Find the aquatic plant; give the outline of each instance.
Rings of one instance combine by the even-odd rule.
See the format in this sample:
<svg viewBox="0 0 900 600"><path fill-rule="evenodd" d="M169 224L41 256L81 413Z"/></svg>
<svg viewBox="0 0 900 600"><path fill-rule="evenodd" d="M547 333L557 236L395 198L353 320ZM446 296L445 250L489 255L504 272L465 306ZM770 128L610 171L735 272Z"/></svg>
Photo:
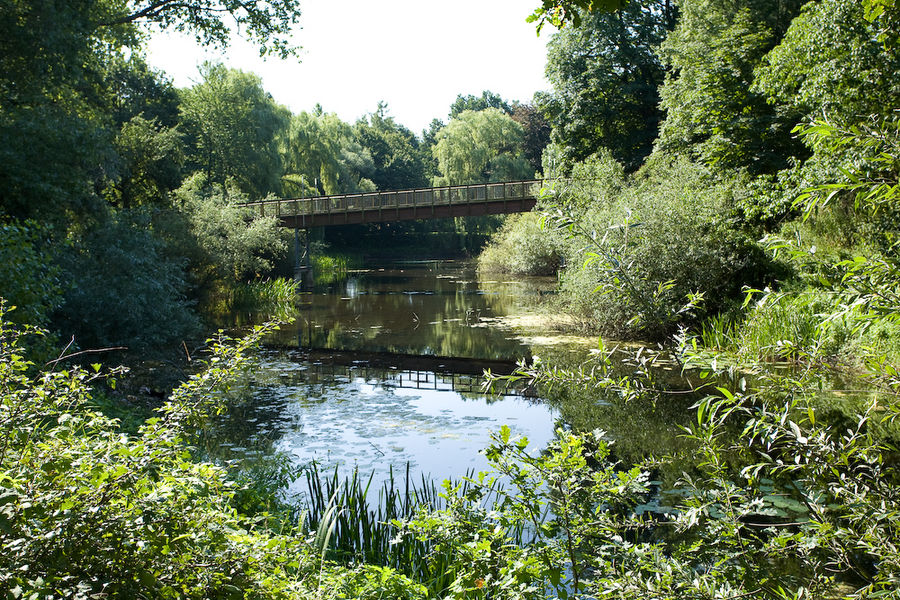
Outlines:
<svg viewBox="0 0 900 600"><path fill-rule="evenodd" d="M286 278L274 278L276 279L255 280L244 283L238 284L233 288L231 299L231 308L236 310L274 314L279 316L289 314L293 311L297 298L298 291L296 282Z"/></svg>
<svg viewBox="0 0 900 600"><path fill-rule="evenodd" d="M345 277L348 271L355 262L350 256L337 254L312 254L311 259L314 280L317 285L326 285L340 280Z"/></svg>
<svg viewBox="0 0 900 600"><path fill-rule="evenodd" d="M332 475L324 475L314 462L306 471L307 497L302 506L307 530L316 531L328 520L332 521L331 548L327 555L332 559L344 564L363 563L393 568L425 584L432 591L439 592L449 585L446 574L453 570L449 555L436 553L432 544L410 538L399 538L395 521L409 518L423 506L436 508L442 504L436 485L424 477L417 483L411 479L409 464L402 480L396 479L393 468L389 469L388 478L379 490L371 489L373 474L363 479L357 469L341 480L336 467Z"/></svg>
<svg viewBox="0 0 900 600"><path fill-rule="evenodd" d="M389 468L387 479L377 491L371 487L374 473L367 478L361 477L357 469L340 479L337 468L329 475L322 474L315 462L306 470L307 496L301 507L305 519L304 526L307 531L320 531L326 522L331 531L328 558L343 564L368 564L391 568L425 585L431 597L445 597L453 582L469 566L456 560L452 549L442 547L435 541L404 534L404 524L413 520L417 515L445 509L457 494L470 495L477 489L482 504L490 510L501 498L499 485L486 486L475 483L474 473L469 473L458 482L445 481L442 487L423 475L418 482L412 480L408 463L402 478L396 477L393 468ZM508 530L510 543L523 544L529 535L524 526Z"/></svg>

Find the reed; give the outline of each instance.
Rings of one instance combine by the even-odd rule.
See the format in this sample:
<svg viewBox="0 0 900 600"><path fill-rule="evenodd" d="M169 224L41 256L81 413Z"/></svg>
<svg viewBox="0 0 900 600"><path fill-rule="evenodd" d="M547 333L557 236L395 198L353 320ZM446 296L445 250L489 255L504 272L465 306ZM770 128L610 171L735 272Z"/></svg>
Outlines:
<svg viewBox="0 0 900 600"><path fill-rule="evenodd" d="M253 312L264 312L272 314L290 313L294 308L297 298L297 286L295 281L287 278L270 279L253 281L236 285L231 293L231 309Z"/></svg>
<svg viewBox="0 0 900 600"><path fill-rule="evenodd" d="M399 536L399 529L391 522L412 517L421 509L432 511L445 508L445 502L436 483L423 477L418 481L413 481L408 463L402 480L396 476L392 466L385 483L378 490L372 489L373 475L366 478L360 476L357 470L341 479L336 468L330 475L323 474L313 462L306 472L308 497L304 508L306 531L319 531L326 522L331 532L329 558L342 563L373 564L392 568L425 585L431 593L429 597L441 597L453 581L459 565L454 565L453 556L449 551L439 552L434 544L408 536ZM461 493L466 494L470 488L471 473L464 477ZM516 532L514 542L521 543L524 536L522 532ZM488 494L488 502L495 500L497 495Z"/></svg>
<svg viewBox="0 0 900 600"><path fill-rule="evenodd" d="M357 261L346 255L329 255L320 254L311 256L311 261L316 285L326 285L340 280L344 278Z"/></svg>
<svg viewBox="0 0 900 600"><path fill-rule="evenodd" d="M828 328L823 325L824 314L829 305L827 299L817 294L804 292L799 294L785 294L773 295L763 304L756 306L741 328L738 340L740 354L765 361L795 360L831 352L835 350L829 342Z"/></svg>
<svg viewBox="0 0 900 600"><path fill-rule="evenodd" d="M723 314L719 314L705 319L701 324L700 339L704 347L709 350L713 350L723 352L736 349L738 334L734 320Z"/></svg>
<svg viewBox="0 0 900 600"><path fill-rule="evenodd" d="M331 475L323 474L314 463L306 472L308 497L305 509L307 530L318 530L324 520L333 520L329 558L344 563L365 563L391 567L427 585L432 589L445 589L452 581L451 555L437 556L431 544L406 536L398 537L398 531L391 521L412 517L420 507L437 508L440 504L439 492L434 483L422 478L418 484L412 482L408 464L404 478L398 482L391 466L387 480L379 490L372 489L373 476L362 478L357 470L341 479L336 468ZM336 513L333 507L340 507Z"/></svg>

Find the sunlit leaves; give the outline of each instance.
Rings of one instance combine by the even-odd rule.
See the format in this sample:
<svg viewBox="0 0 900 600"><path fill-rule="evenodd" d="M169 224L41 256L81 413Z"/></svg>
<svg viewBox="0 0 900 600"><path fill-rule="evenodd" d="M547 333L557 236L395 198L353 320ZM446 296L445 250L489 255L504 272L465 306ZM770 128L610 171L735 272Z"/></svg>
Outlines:
<svg viewBox="0 0 900 600"><path fill-rule="evenodd" d="M435 179L435 185L456 185L498 181L513 181L527 179L533 175L523 153L522 147L524 133L522 127L509 116L496 108L490 108L480 111L464 111L436 134L436 143L432 150L442 175Z"/></svg>
<svg viewBox="0 0 900 600"><path fill-rule="evenodd" d="M280 191L281 164L276 140L287 124L288 114L285 109L276 105L270 95L263 89L261 79L257 75L227 68L219 63L206 63L199 69L203 80L190 88L183 91L181 107L183 124L189 140L194 142L193 161L205 174L210 182L225 186L226 181L233 180L243 192L255 199Z"/></svg>
<svg viewBox="0 0 900 600"><path fill-rule="evenodd" d="M785 167L789 157L801 153L803 149L787 134L801 114L766 102L765 95L754 86L758 66L767 52L776 46L802 3L798 0L742 0L738 3L719 0L691 0L679 3L679 23L660 48L660 54L669 71L661 92L661 108L667 113L660 132L659 146L668 152L682 153L719 168L745 168L756 174L774 172Z"/></svg>
<svg viewBox="0 0 900 600"><path fill-rule="evenodd" d="M606 558L626 559L629 545L621 536L644 528L648 523L632 511L647 492L647 475L641 468L624 469L613 462L602 432L578 435L560 430L544 453L530 451L527 439L514 437L508 427L503 427L484 452L494 469L469 480L469 488L446 486L447 509L422 513L403 525L417 536L436 543L440 549L451 551L460 568L450 589L453 597L485 597L488 589L492 598L545 598L550 590L559 598L583 597L601 577L619 568Z"/></svg>
<svg viewBox="0 0 900 600"><path fill-rule="evenodd" d="M284 166L283 185L286 194L296 196L308 196L347 193L362 191L374 191L375 185L369 177L373 176L376 168L372 154L357 138L352 127L343 121L335 114L318 110L314 112L302 112L291 117L289 125L279 141L279 149Z"/></svg>
<svg viewBox="0 0 900 600"><path fill-rule="evenodd" d="M82 597L101 594L112 597L208 597L211 589L251 593L256 597L278 597L301 589L295 575L305 553L301 541L252 532L253 523L236 515L228 504L234 491L219 467L192 461L183 441L220 402L219 394L234 377L263 328L241 341L221 339L214 342L209 368L195 376L175 392L162 413L163 418L149 421L135 438L119 432L115 423L91 407L91 387L103 379L78 368L45 370L33 377L18 353L19 333L0 317L0 507L0 569L3 588L36 597L47 595Z"/></svg>
<svg viewBox="0 0 900 600"><path fill-rule="evenodd" d="M98 20L98 27L113 27L128 24L147 25L191 33L200 44L224 47L229 44L231 34L235 30L257 44L261 55L272 54L284 59L296 52L297 48L290 35L300 16L300 0L270 0L247 2L240 0L129 0L124 2L109 2L108 13Z"/></svg>
<svg viewBox="0 0 900 600"><path fill-rule="evenodd" d="M553 129L552 139L564 150L566 161L580 161L605 148L630 171L636 169L650 152L662 115L658 107L659 101L658 88L663 82L664 72L656 51L674 21L674 13L671 6L663 2L635 2L614 13L601 12L587 16L580 27L566 29L553 36L548 45L547 76L554 88L552 93L541 99L542 109L548 113Z"/></svg>
<svg viewBox="0 0 900 600"><path fill-rule="evenodd" d="M536 30L539 35L544 25L548 23L559 29L571 23L575 28L581 26L582 20L585 16L593 12L609 12L621 9L626 4L625 0L543 0L542 5L536 9L526 20L530 23L537 23Z"/></svg>

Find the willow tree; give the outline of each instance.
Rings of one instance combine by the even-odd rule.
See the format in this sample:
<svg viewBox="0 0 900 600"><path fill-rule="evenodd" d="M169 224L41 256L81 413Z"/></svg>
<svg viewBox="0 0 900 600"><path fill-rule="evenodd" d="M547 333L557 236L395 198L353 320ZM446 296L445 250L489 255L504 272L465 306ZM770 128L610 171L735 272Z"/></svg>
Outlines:
<svg viewBox="0 0 900 600"><path fill-rule="evenodd" d="M341 120L335 113L326 113L318 106L314 112L302 112L292 117L288 128L279 145L284 167L282 182L286 194L297 196L322 195L374 190L375 186L370 179L375 168L370 151L358 143L352 126Z"/></svg>
<svg viewBox="0 0 900 600"><path fill-rule="evenodd" d="M534 175L523 153L524 132L521 126L508 115L496 108L489 108L482 111L464 111L438 132L432 151L442 174L434 179L434 185L456 185L498 181L506 181L526 179Z"/></svg>

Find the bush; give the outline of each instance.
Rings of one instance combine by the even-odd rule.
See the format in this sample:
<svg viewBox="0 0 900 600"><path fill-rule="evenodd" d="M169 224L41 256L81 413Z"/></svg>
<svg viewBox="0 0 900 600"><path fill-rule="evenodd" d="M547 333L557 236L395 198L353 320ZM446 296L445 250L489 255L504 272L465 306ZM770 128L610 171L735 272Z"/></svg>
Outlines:
<svg viewBox="0 0 900 600"><path fill-rule="evenodd" d="M558 236L549 234L541 228L541 216L532 212L508 217L501 229L495 234L479 256L477 262L479 271L487 273L499 273L515 275L554 275L561 263L563 241Z"/></svg>
<svg viewBox="0 0 900 600"><path fill-rule="evenodd" d="M240 342L221 338L212 342L207 367L174 391L165 406L132 437L119 432L117 423L91 408L91 386L98 381L98 374L79 369L28 374L34 367L20 356L21 333L10 327L0 311L0 579L4 598L255 598L322 598L324 591L339 588L346 597L421 597L420 587L389 569L364 568L352 571L325 563L319 550L311 546L286 523L282 527L292 535L278 535L259 526L264 521L243 516L232 507L249 503L252 510L265 509L265 503L244 494L238 497L223 468L191 460L190 445L197 442L197 432L212 413L221 409L223 395L248 360L248 351L271 327L260 328Z"/></svg>
<svg viewBox="0 0 900 600"><path fill-rule="evenodd" d="M562 292L577 314L594 329L615 336L659 338L669 335L679 327L696 323L701 315L722 312L741 298L743 286L760 287L784 273L749 236L738 228L730 216L737 191L732 182L717 180L702 166L685 161L657 162L643 171L615 197L598 194L598 202L586 206L581 199L576 200L576 210L570 207L565 192L560 196L553 220L557 227L576 233L584 247L574 246L568 263L585 267L567 269L562 280ZM582 217L577 211L584 205Z"/></svg>
<svg viewBox="0 0 900 600"><path fill-rule="evenodd" d="M275 261L287 253L290 234L287 229L279 227L277 218L257 216L247 207L241 205L247 201L247 197L236 190L208 184L202 174L194 174L175 193L177 205L190 222L190 230L205 255L203 259L209 268L213 268L220 279L231 282L240 282L259 277L268 273L274 268Z"/></svg>
<svg viewBox="0 0 900 600"><path fill-rule="evenodd" d="M56 264L56 253L47 250L50 245L50 237L47 231L32 221L19 222L12 221L5 223L0 222L0 299L5 300L7 308L13 305L17 309L9 314L9 320L16 323L48 326L51 314L61 302L64 289L60 279L60 270ZM39 346L28 350L41 354L48 352L52 346L43 338Z"/></svg>
<svg viewBox="0 0 900 600"><path fill-rule="evenodd" d="M174 344L199 332L199 322L185 294L186 288L182 263L167 257L165 245L148 228L147 222L140 213L123 212L110 216L82 233L61 257L62 277L72 283L54 317L54 327L67 339L73 335L80 348L125 347L136 352L155 350Z"/></svg>

